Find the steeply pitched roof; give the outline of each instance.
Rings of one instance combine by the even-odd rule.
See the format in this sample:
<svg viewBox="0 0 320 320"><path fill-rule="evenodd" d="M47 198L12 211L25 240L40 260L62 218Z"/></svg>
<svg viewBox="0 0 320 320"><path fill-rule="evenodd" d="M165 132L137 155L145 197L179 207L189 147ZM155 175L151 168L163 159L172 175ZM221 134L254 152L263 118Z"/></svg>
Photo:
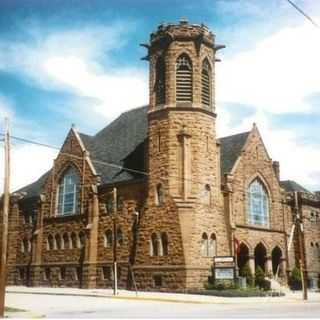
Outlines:
<svg viewBox="0 0 320 320"><path fill-rule="evenodd" d="M80 136L84 143L86 148L90 153L90 157L97 172L101 177L102 183L110 183L137 178L136 174L113 167L97 163L95 160L106 162L132 169L142 171L145 169L143 152L145 139L147 138L147 106L145 106L128 111L122 114L110 124L93 136L92 137L82 134Z"/></svg>
<svg viewBox="0 0 320 320"><path fill-rule="evenodd" d="M17 192L22 193L26 193L26 198L29 198L34 197L38 195L42 192L42 189L49 175L51 170L49 170L40 177L39 179L32 183L16 191Z"/></svg>
<svg viewBox="0 0 320 320"><path fill-rule="evenodd" d="M311 193L310 191L306 189L302 186L294 181L290 180L286 180L284 181L280 181L280 186L288 192L292 192L296 191L300 192Z"/></svg>
<svg viewBox="0 0 320 320"><path fill-rule="evenodd" d="M235 163L239 156L244 145L245 144L250 133L250 131L220 138L219 141L221 145L220 149L221 169L221 175L224 175L223 174L231 171Z"/></svg>
<svg viewBox="0 0 320 320"><path fill-rule="evenodd" d="M110 124L93 136L91 136L81 133L79 135L85 147L90 152L90 158L98 175L100 175L102 184L126 181L144 177L144 175L120 169L118 166L140 171L146 171L145 160L147 129L148 122L147 117L148 106L144 106L139 108L133 109L122 114ZM232 168L240 153L247 139L249 132L239 134L221 138L220 140L221 146L221 173L229 172ZM35 182L19 190L27 192L29 197L39 194L49 173L48 172ZM110 166L102 164L101 162L109 163L117 166Z"/></svg>

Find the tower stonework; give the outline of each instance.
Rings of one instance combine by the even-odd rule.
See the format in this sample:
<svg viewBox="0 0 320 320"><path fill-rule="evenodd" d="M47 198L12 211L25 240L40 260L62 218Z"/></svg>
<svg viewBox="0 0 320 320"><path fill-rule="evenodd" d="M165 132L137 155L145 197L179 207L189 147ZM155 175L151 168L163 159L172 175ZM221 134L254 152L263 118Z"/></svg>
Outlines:
<svg viewBox="0 0 320 320"><path fill-rule="evenodd" d="M192 25L182 20L179 24L160 25L155 33L151 34L150 43L145 45L148 49L148 59L150 63L150 100L148 116L148 193L145 210L141 218L136 263L135 267L137 281L140 287L156 287L158 282L162 282L161 287L170 289L201 288L210 274L214 255L229 255L229 245L220 186L220 156L216 141L215 125L214 74L216 45L214 35L203 25ZM167 236L168 242L167 252L153 252L155 234L162 247L161 236L164 232Z"/></svg>

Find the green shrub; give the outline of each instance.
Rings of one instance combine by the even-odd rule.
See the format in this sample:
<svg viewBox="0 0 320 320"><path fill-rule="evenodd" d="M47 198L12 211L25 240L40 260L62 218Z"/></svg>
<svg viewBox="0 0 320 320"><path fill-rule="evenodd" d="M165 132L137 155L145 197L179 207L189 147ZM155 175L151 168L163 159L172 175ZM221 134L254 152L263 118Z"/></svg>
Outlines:
<svg viewBox="0 0 320 320"><path fill-rule="evenodd" d="M238 289L238 285L236 284L232 281L217 281L217 280L213 283L209 283L205 285L205 289L210 290L223 290Z"/></svg>
<svg viewBox="0 0 320 320"><path fill-rule="evenodd" d="M250 287L254 286L253 285L254 280L253 277L250 266L248 261L239 271L239 275L246 278L247 284Z"/></svg>
<svg viewBox="0 0 320 320"><path fill-rule="evenodd" d="M302 284L300 271L298 267L294 267L289 277L289 285L291 290L301 290L302 288Z"/></svg>
<svg viewBox="0 0 320 320"><path fill-rule="evenodd" d="M265 275L263 269L259 266L257 266L255 273L255 285L259 287L261 289L263 289L265 285Z"/></svg>

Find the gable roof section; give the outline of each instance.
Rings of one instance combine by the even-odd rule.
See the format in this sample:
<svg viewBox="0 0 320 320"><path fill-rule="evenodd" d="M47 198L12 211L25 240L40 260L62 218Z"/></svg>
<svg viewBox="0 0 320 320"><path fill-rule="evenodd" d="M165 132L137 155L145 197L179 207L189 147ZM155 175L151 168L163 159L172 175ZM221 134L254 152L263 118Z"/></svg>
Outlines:
<svg viewBox="0 0 320 320"><path fill-rule="evenodd" d="M221 169L221 173L222 177L225 173L229 173L232 169L242 150L245 144L250 133L250 131L233 135L220 138L219 141L221 145L220 148Z"/></svg>
<svg viewBox="0 0 320 320"><path fill-rule="evenodd" d="M280 184L283 189L285 189L285 191L290 192L298 191L299 192L311 193L310 191L306 189L302 186L294 181L290 180L286 180L284 181L280 181Z"/></svg>

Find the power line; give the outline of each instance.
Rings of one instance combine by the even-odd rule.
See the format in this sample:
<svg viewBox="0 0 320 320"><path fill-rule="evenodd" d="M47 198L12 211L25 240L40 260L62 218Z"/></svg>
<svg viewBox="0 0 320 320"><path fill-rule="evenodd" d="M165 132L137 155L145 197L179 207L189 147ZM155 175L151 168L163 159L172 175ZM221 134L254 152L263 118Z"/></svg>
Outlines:
<svg viewBox="0 0 320 320"><path fill-rule="evenodd" d="M147 172L139 170L128 168L117 164L104 161L90 158L91 162L110 167L119 169L124 171L131 172L136 174L140 174L146 176L151 175ZM60 150L61 148L51 145L42 143L32 140L19 137L15 136L10 136L10 138L19 141L40 146L45 147L56 150ZM168 173L167 177L160 177L161 180L164 180L166 178L172 178L183 181L187 181L195 183L202 185L207 185L207 183L188 178L184 178L177 176L169 174ZM62 152L59 154L83 160L83 157L68 153ZM1 136L4 136L4 133L0 133Z"/></svg>
<svg viewBox="0 0 320 320"><path fill-rule="evenodd" d="M286 1L290 4L300 13L314 25L315 27L320 28L320 26L306 13L293 2L291 0L288 0Z"/></svg>

